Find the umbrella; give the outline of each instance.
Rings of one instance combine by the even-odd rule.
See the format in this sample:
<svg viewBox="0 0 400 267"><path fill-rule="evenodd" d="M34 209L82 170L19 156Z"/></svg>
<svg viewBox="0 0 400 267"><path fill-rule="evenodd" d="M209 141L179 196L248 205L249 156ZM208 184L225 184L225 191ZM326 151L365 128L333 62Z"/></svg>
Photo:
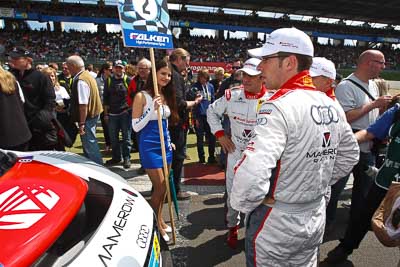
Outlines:
<svg viewBox="0 0 400 267"><path fill-rule="evenodd" d="M179 221L179 208L178 203L174 181L173 171L172 169L170 170L169 179L170 188L172 199L174 204L175 210L178 219Z"/></svg>

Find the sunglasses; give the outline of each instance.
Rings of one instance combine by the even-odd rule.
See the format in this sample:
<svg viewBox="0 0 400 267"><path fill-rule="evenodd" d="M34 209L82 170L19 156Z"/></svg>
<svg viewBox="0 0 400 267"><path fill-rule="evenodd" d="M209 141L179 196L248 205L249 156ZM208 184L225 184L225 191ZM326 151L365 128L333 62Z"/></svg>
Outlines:
<svg viewBox="0 0 400 267"><path fill-rule="evenodd" d="M275 55L271 56L266 56L262 57L262 61L268 61L269 59L278 58L285 58L290 56L288 55Z"/></svg>

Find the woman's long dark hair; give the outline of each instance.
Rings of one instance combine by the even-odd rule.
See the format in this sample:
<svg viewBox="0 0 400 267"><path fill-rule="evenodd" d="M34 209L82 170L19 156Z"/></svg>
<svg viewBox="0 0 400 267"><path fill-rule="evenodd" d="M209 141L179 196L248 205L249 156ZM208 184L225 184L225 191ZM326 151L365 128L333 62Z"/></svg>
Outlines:
<svg viewBox="0 0 400 267"><path fill-rule="evenodd" d="M176 92L173 79L171 73L171 79L169 83L164 87L162 88L158 88L164 97L164 100L165 98L167 104L171 111L171 115L169 120L170 124L170 126L174 126L175 125L179 122L179 118L177 105L176 100ZM153 75L149 75L149 76L144 87L144 91L145 89L153 98L155 95L153 81ZM169 62L168 62L164 60L158 60L160 61L156 61L156 72L165 67L168 67L171 71L172 72L173 71L172 67Z"/></svg>
<svg viewBox="0 0 400 267"><path fill-rule="evenodd" d="M103 64L102 63L101 68L96 77L96 78L100 78L106 69L108 69L113 66L111 64L110 62L107 62Z"/></svg>

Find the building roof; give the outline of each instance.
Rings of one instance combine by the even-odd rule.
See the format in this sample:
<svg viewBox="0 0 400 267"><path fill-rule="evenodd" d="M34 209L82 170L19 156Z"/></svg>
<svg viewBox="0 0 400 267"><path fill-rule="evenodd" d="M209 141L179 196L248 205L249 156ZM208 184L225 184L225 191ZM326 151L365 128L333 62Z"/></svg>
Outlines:
<svg viewBox="0 0 400 267"><path fill-rule="evenodd" d="M374 0L336 0L332 1L314 0L301 1L297 0L232 0L228 1L224 0L170 0L169 3L192 5L210 6L214 7L242 9L258 11L271 12L290 14L340 19L347 20L365 21L367 22L400 25L400 1L396 0L384 0L380 1Z"/></svg>

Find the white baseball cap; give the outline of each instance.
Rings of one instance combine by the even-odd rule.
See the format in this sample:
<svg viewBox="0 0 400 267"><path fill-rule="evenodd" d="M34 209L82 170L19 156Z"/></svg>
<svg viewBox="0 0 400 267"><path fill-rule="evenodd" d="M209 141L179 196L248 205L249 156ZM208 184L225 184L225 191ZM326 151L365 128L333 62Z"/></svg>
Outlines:
<svg viewBox="0 0 400 267"><path fill-rule="evenodd" d="M238 70L237 71L237 72L242 71L246 73L251 76L255 76L261 74L261 71L257 70L258 65L260 64L261 60L257 58L251 58L247 60L246 60L242 68Z"/></svg>
<svg viewBox="0 0 400 267"><path fill-rule="evenodd" d="M114 66L117 67L125 67L125 65L123 61L121 60L117 60L114 62Z"/></svg>
<svg viewBox="0 0 400 267"><path fill-rule="evenodd" d="M310 75L311 77L322 76L327 77L334 80L336 79L336 71L334 63L330 60L329 60L324 57L313 57L313 62L310 68Z"/></svg>
<svg viewBox="0 0 400 267"><path fill-rule="evenodd" d="M248 50L250 56L259 58L270 55L275 54L279 52L284 52L297 54L309 56L314 57L314 48L311 40L309 36L303 32L293 27L291 28L281 28L274 31L270 34L265 43L262 47Z"/></svg>

